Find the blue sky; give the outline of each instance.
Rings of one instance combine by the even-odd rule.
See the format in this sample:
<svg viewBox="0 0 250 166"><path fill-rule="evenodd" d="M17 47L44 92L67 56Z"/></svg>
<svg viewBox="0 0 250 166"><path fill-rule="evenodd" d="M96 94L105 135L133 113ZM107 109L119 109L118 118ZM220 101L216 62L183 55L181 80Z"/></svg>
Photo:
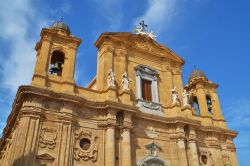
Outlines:
<svg viewBox="0 0 250 166"><path fill-rule="evenodd" d="M19 85L25 85L30 84L35 62L35 52L34 48L36 43L39 39L40 32L42 27L47 27L61 18L69 25L73 34L83 40L77 54L76 71L75 78L78 85L86 86L90 80L94 77L96 70L96 64L97 50L94 46L94 43L102 32L131 32L140 20L144 19L149 28L156 33L158 42L170 48L186 61L186 63L183 68L183 78L185 85L189 75L195 65L206 73L207 77L212 81L220 85L218 90L222 109L224 115L230 128L239 132L238 136L235 140L240 165L247 165L250 151L250 92L249 88L250 82L249 68L250 64L250 1L246 0L142 0L135 1L125 0L55 0L51 1L47 0L40 1L36 0L0 0L0 7L0 113L0 131L4 128L8 114L9 115L16 91Z"/></svg>

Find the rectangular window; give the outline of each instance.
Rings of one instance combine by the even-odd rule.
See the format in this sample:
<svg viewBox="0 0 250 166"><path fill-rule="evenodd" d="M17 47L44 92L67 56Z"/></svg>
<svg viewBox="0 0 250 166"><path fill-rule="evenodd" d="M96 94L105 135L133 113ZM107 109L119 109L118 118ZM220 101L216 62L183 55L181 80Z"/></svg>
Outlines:
<svg viewBox="0 0 250 166"><path fill-rule="evenodd" d="M148 101L152 101L151 85L152 82L151 81L142 79L142 97L143 99Z"/></svg>

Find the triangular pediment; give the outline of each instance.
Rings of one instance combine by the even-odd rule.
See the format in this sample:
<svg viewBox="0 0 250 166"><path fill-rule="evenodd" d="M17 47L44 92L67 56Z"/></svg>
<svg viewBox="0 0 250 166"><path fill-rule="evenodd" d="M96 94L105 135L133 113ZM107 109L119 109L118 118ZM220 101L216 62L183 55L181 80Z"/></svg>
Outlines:
<svg viewBox="0 0 250 166"><path fill-rule="evenodd" d="M44 153L35 157L38 159L41 160L54 160L55 158L49 154L48 153Z"/></svg>
<svg viewBox="0 0 250 166"><path fill-rule="evenodd" d="M160 44L148 36L146 35L137 34L133 34L128 32L121 32L113 33L109 32L111 33L103 33L96 42L95 46L96 45L99 48L103 42L104 41L108 39L109 40L118 41L130 46L130 47L149 54L152 54L159 57L171 59L172 60L180 63L183 64L185 63L183 59L181 58L175 53L170 49Z"/></svg>

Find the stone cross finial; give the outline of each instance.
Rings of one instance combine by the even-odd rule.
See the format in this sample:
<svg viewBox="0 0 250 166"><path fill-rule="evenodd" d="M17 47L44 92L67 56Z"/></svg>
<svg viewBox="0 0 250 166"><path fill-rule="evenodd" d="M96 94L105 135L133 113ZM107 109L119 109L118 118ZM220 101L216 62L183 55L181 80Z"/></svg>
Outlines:
<svg viewBox="0 0 250 166"><path fill-rule="evenodd" d="M143 19L139 24L141 25L142 32L143 31L147 30L145 29L147 28L144 28L149 26L145 24Z"/></svg>
<svg viewBox="0 0 250 166"><path fill-rule="evenodd" d="M144 20L143 20L139 23L139 27L138 25L134 30L135 33L138 34L146 35L153 39L157 38L156 37L156 36L153 32L146 29L146 27L147 27L149 26L145 24Z"/></svg>

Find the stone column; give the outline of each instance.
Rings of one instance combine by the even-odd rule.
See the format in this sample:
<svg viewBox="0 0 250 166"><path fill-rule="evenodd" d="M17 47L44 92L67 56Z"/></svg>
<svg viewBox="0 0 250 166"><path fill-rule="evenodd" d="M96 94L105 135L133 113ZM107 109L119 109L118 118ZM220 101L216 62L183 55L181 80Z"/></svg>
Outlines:
<svg viewBox="0 0 250 166"><path fill-rule="evenodd" d="M42 43L41 47L38 53L37 52L37 57L35 69L34 74L32 80L32 85L43 86L45 86L46 80L46 74L48 70L48 64L50 59L50 55L49 53L50 49L51 41L50 37L42 37L41 41Z"/></svg>
<svg viewBox="0 0 250 166"><path fill-rule="evenodd" d="M189 127L189 136L188 145L190 153L191 162L190 165L195 166L199 166L199 161L197 148L196 141L196 135L194 127L190 126Z"/></svg>
<svg viewBox="0 0 250 166"><path fill-rule="evenodd" d="M113 126L107 126L106 134L105 147L105 166L115 166L115 127Z"/></svg>
<svg viewBox="0 0 250 166"><path fill-rule="evenodd" d="M203 116L210 116L209 112L208 111L207 103L206 98L205 90L204 90L202 85L197 85L197 95L198 103L200 111L200 115Z"/></svg>
<svg viewBox="0 0 250 166"><path fill-rule="evenodd" d="M177 134L179 135L177 139L178 154L179 164L182 166L182 165L184 166L188 166L187 153L185 145L185 140L184 125L182 125L182 124L178 126L177 129Z"/></svg>
<svg viewBox="0 0 250 166"><path fill-rule="evenodd" d="M57 142L59 142L58 155L59 156L58 159L57 163L55 163L55 165L68 166L72 166L73 164L73 150L74 144L73 144L75 129L75 118L73 114L75 109L74 104L70 103L64 102L61 111L65 113L60 116L59 119L61 122L61 129L60 133L58 137L61 139Z"/></svg>
<svg viewBox="0 0 250 166"><path fill-rule="evenodd" d="M75 66L75 62L77 49L76 45L75 47L72 46L68 52L69 56L68 54L67 58L65 58L65 65L63 71L63 77L68 81L74 81L74 76Z"/></svg>
<svg viewBox="0 0 250 166"><path fill-rule="evenodd" d="M35 157L37 153L38 134L39 132L40 120L38 116L36 117L28 117L31 115L26 115L28 116L22 116L20 119L19 125L16 130L15 134L15 138L13 138L12 145L11 149L10 147L11 152L8 157L9 159L10 160L6 162L12 163L14 165L19 165L17 164L23 165L30 166L35 164Z"/></svg>
<svg viewBox="0 0 250 166"><path fill-rule="evenodd" d="M190 153L191 157L190 155L192 163L190 164L193 166L199 166L199 160L198 155L197 148L195 140L190 140L189 139L188 144L190 151Z"/></svg>
<svg viewBox="0 0 250 166"><path fill-rule="evenodd" d="M46 73L48 69L48 65L50 62L49 63L50 58L50 54L49 54L51 42L51 37L45 36L45 37L43 36L41 40L42 42L41 49L40 47L40 52L37 57L37 64L36 62L37 67L37 69L36 67L38 73L40 74L44 74Z"/></svg>
<svg viewBox="0 0 250 166"><path fill-rule="evenodd" d="M130 129L126 128L124 129L123 130L122 137L121 148L122 152L121 150L121 160L122 166L131 166L131 143L130 138L131 140L130 135Z"/></svg>
<svg viewBox="0 0 250 166"><path fill-rule="evenodd" d="M41 111L42 99L40 98L36 98L30 95L30 96L25 97L25 99L22 105L19 116L20 116L20 119L15 130L15 132L10 149L10 153L8 157L9 159L9 165L23 165L30 166L35 164L35 157L37 154L38 143L39 135L38 135L40 128Z"/></svg>
<svg viewBox="0 0 250 166"><path fill-rule="evenodd" d="M73 157L72 159L73 153L73 147L72 140L74 136L73 131L73 125L71 123L63 122L61 126L61 136L59 152L58 165L65 166L72 166L73 164Z"/></svg>
<svg viewBox="0 0 250 166"><path fill-rule="evenodd" d="M184 138L178 138L177 142L178 152L179 165L188 166L187 155L187 151L186 153Z"/></svg>
<svg viewBox="0 0 250 166"><path fill-rule="evenodd" d="M214 118L219 119L225 120L224 119L224 118L221 112L220 103L219 104L218 94L215 92L213 92L212 95L212 104L214 109L213 112L214 110L213 114Z"/></svg>

